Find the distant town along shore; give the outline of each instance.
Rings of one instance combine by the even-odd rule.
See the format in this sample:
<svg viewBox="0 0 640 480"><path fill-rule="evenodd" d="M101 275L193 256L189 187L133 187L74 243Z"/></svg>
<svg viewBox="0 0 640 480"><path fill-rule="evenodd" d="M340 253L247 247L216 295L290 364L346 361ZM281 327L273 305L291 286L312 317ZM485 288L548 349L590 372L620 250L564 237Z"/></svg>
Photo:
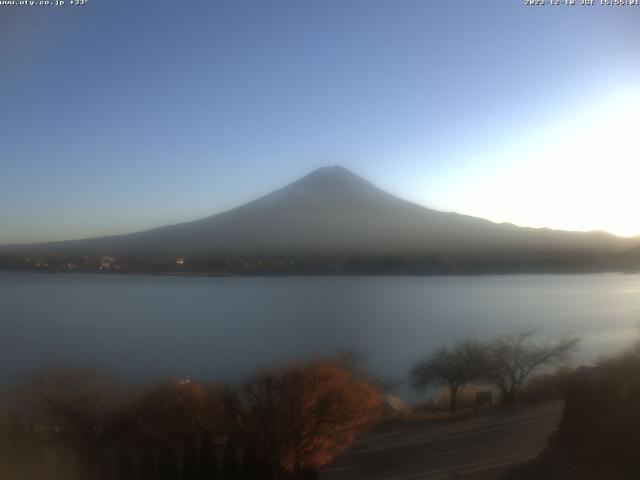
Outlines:
<svg viewBox="0 0 640 480"><path fill-rule="evenodd" d="M255 256L245 255L202 258L190 258L186 256L78 256L44 255L37 256L0 255L0 271L25 271L49 273L153 274L172 275L218 275L222 276L241 275L267 276L274 275L463 275L486 274L635 272L640 271L640 259L631 259L617 255L542 255L522 257L492 255L481 256L461 255L404 256L400 255L327 255Z"/></svg>

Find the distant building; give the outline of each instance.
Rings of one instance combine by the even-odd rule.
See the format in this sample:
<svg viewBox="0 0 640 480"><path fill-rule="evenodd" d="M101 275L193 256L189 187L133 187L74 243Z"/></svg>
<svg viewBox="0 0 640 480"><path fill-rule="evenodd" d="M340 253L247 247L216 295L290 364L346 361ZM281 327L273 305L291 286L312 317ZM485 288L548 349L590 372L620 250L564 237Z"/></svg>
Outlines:
<svg viewBox="0 0 640 480"><path fill-rule="evenodd" d="M105 256L100 259L100 270L108 270L116 268L120 268L118 264L117 266L116 259L111 257Z"/></svg>

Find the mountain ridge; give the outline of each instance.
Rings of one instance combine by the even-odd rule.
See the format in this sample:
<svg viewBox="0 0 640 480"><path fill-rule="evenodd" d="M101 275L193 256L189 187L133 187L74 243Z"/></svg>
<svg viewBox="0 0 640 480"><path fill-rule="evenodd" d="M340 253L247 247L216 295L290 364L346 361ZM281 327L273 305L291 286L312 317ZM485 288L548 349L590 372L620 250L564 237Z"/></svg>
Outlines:
<svg viewBox="0 0 640 480"><path fill-rule="evenodd" d="M283 187L238 207L193 221L158 227L138 232L82 239L0 247L0 252L17 254L136 255L188 256L337 254L342 255L382 255L499 254L508 255L529 254L561 255L566 253L599 254L618 253L640 244L640 238L623 238L604 232L579 232L521 227L460 214L433 210L394 196L340 165L318 169Z"/></svg>

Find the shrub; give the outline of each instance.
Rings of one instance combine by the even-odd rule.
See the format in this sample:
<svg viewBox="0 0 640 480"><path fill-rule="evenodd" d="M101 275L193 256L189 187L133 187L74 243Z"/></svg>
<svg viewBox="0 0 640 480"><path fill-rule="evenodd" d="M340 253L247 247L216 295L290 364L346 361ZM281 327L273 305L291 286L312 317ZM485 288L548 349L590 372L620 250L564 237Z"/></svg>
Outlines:
<svg viewBox="0 0 640 480"><path fill-rule="evenodd" d="M553 372L546 373L537 375L531 378L523 388L520 394L520 400L526 403L542 403L557 400L563 398L572 374L574 373L574 369L566 367L562 367Z"/></svg>

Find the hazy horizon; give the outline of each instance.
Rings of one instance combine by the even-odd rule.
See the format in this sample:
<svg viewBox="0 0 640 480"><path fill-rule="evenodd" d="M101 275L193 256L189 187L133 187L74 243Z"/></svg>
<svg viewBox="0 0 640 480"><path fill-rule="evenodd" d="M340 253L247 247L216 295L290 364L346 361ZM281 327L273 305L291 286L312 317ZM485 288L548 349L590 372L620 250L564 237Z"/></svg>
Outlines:
<svg viewBox="0 0 640 480"><path fill-rule="evenodd" d="M270 192L255 198L248 199L239 205L232 206L228 209L208 215L194 219L188 219L183 222L176 222L175 226L184 223L188 223L195 221L203 220L254 202L269 198L271 195L279 193L280 190L287 190L292 187L295 182L311 176L322 170L329 169L344 169L344 167L337 165L320 167L306 175ZM52 240L53 242L58 241L79 240L97 238L103 236L107 236L135 233L167 226L170 224L164 223L165 224L155 225L143 230L138 230L123 232L113 232L102 235L83 238L75 238ZM493 222L496 223L508 223L516 226L529 227L525 225L519 225L508 222ZM615 234L601 230L587 231L593 233L601 231L605 233L610 233L615 236ZM402 200L407 200L390 192L386 192ZM8 244L0 244L5 246L18 245L20 243L10 243ZM622 238L635 238L636 236L618 236ZM438 211L450 213L462 213L443 210ZM428 205L421 205L417 203L415 204L429 209ZM550 230L548 227L532 227ZM33 243L47 243L48 239L43 241ZM353 173L358 177L357 172L348 172ZM573 232L570 230L564 230L567 232ZM563 229L552 229L561 231ZM374 183L373 187L377 187Z"/></svg>
<svg viewBox="0 0 640 480"><path fill-rule="evenodd" d="M73 8L4 8L0 20L0 65L6 73L0 81L0 101L3 105L0 192L0 245L74 239L132 232L207 217L260 197L323 165L340 164L396 196L427 207L523 226L578 231L600 230L623 236L640 235L636 159L640 144L634 125L640 114L640 8L585 7L531 8L516 2L451 3L325 2L321 4L229 2L183 7L172 2L154 2L154 7L117 0Z"/></svg>

